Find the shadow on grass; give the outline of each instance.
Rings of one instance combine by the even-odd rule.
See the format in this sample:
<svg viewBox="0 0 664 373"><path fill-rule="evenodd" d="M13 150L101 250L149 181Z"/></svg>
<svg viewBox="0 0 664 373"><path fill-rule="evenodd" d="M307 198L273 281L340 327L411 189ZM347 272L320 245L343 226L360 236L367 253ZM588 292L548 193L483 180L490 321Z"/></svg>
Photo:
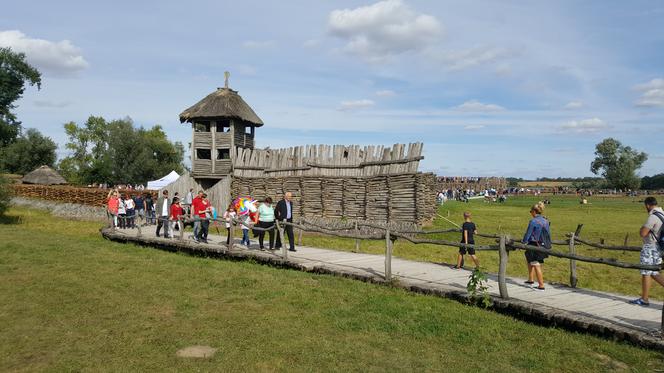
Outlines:
<svg viewBox="0 0 664 373"><path fill-rule="evenodd" d="M20 216L8 215L0 215L0 224L7 225L17 225L21 223L21 218Z"/></svg>

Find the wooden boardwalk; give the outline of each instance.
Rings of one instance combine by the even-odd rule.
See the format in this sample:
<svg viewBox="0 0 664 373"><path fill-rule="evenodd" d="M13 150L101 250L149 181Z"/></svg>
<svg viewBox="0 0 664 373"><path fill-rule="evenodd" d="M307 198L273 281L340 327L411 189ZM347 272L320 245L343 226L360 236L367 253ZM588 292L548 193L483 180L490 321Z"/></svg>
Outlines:
<svg viewBox="0 0 664 373"><path fill-rule="evenodd" d="M494 299L494 309L536 321L583 330L621 340L627 340L649 347L664 350L664 341L652 334L659 330L662 318L662 302L651 302L650 308L628 304L635 297L546 283L546 291L538 291L524 283L524 278L509 277L507 281L509 300L499 298L497 277L489 274L489 291ZM385 258L381 255L348 252L302 246L297 246L297 252L288 252L288 259L284 262L281 251L259 251L256 240L252 238L252 246L248 249L238 242L230 252L225 248L226 237L210 234L208 244L199 244L190 239L185 240L156 238L153 228L143 229L143 235L138 236L136 230L101 230L104 237L123 242L136 242L174 251L186 251L212 255L248 258L312 272L330 273L375 282L384 282ZM462 300L467 299L466 285L471 272L467 270L455 270L447 265L409 260L392 257L392 273L395 285L414 291Z"/></svg>

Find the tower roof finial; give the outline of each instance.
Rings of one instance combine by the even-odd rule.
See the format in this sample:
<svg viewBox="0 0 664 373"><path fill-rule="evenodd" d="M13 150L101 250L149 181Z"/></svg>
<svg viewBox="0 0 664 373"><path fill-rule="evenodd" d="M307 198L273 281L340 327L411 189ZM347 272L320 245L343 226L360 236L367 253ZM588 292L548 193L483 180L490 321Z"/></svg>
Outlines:
<svg viewBox="0 0 664 373"><path fill-rule="evenodd" d="M226 71L224 72L225 80L225 84L224 86L227 90L229 87L229 82L230 72Z"/></svg>

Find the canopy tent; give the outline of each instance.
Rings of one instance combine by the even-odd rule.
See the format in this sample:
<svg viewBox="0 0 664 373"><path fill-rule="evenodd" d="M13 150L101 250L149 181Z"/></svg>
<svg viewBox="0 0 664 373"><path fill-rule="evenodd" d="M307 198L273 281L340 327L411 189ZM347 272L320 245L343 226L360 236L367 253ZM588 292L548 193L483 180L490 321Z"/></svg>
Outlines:
<svg viewBox="0 0 664 373"><path fill-rule="evenodd" d="M147 188L147 189L154 190L158 190L163 188L168 185L177 180L180 176L176 171L171 171L169 174L157 180L152 181L148 181Z"/></svg>

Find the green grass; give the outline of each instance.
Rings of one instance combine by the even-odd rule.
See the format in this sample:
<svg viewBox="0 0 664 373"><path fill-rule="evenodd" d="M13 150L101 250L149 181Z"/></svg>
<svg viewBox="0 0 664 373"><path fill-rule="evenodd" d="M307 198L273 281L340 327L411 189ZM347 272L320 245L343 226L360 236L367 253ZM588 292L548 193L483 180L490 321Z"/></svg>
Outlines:
<svg viewBox="0 0 664 373"><path fill-rule="evenodd" d="M580 237L597 242L603 237L607 244L622 245L628 232L628 245L640 246L642 242L637 232L647 217L643 205L637 198L615 197L591 197L589 205L580 205L578 198L570 196L546 196L553 202L545 208L545 214L550 220L554 239L564 239L565 234L575 231L578 224L584 224ZM450 202L439 208L438 213L460 225L463 221L463 211L470 211L480 233L506 233L517 239L521 240L530 219L529 209L538 199L532 196L510 198L506 203L485 203L481 200L473 200L469 203ZM638 270L617 268L604 265L577 262L578 287L615 292L636 296L640 294L640 275ZM394 247L394 255L409 259L435 262L456 263L457 248L422 244L416 245L398 239ZM545 282L569 283L569 260L550 257L546 260L544 268ZM348 251L354 250L354 240L312 235L304 235L302 244ZM593 249L585 246L577 246L577 253L581 255L612 258L633 263L639 263L639 252L610 251ZM508 275L526 277L526 266L523 251L511 252L508 268ZM498 254L494 252L480 252L479 256L483 267L490 272L498 272ZM360 251L380 254L385 252L384 241L362 241ZM453 228L452 224L440 218L436 218L432 227L426 229ZM655 283L652 288L651 298L664 299L664 289ZM459 241L460 233L429 236ZM567 246L554 246L554 250L568 252ZM495 244L495 240L479 239L478 243Z"/></svg>
<svg viewBox="0 0 664 373"><path fill-rule="evenodd" d="M412 294L402 290L335 277L278 269L246 262L234 262L192 257L102 240L98 223L79 222L51 217L42 212L17 208L10 210L14 223L0 225L0 371L387 371L603 371L621 369L631 371L660 369L664 364L662 354L586 335L532 325L498 314L439 298ZM220 349L214 357L204 360L180 359L174 354L178 349L199 343Z"/></svg>

